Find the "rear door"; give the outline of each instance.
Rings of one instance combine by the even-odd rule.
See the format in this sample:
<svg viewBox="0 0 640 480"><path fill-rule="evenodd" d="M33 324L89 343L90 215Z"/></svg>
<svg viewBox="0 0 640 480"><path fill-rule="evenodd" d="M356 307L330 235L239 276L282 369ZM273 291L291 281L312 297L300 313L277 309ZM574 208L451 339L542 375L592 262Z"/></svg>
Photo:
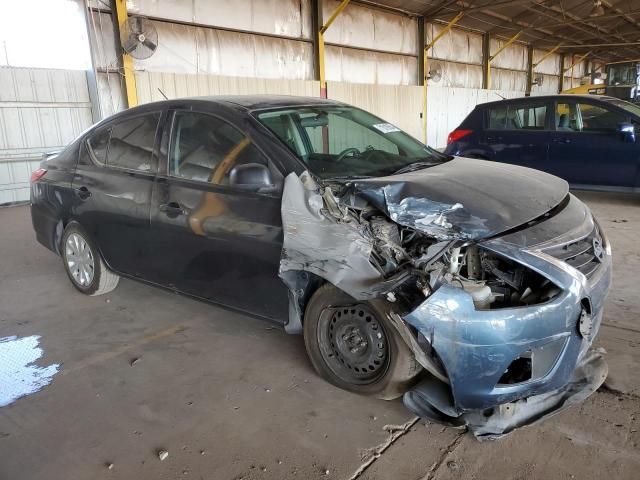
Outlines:
<svg viewBox="0 0 640 480"><path fill-rule="evenodd" d="M553 168L552 172L574 185L633 187L638 171L640 159L640 148L638 143L627 143L623 141L617 129L619 124L630 121L629 116L603 102L596 102L579 98L556 102L555 109L556 126L552 133L549 154L549 161Z"/></svg>
<svg viewBox="0 0 640 480"><path fill-rule="evenodd" d="M484 137L485 147L491 160L545 170L549 138L549 128L550 124L548 102L543 100L532 100L526 103L521 102L513 103L506 102L493 105L488 107L485 115L485 128Z"/></svg>
<svg viewBox="0 0 640 480"><path fill-rule="evenodd" d="M151 216L152 234L152 267L151 280L177 290L283 322L287 320L288 292L278 275L282 243L281 206L281 192L262 193L243 190L229 184L229 174L235 166L248 163L258 163L268 166L276 179L280 174L256 145L241 129L212 112L185 111L172 112L172 119L163 139L162 151L166 153L154 192Z"/></svg>
<svg viewBox="0 0 640 480"><path fill-rule="evenodd" d="M82 144L78 163L72 183L75 199L72 215L88 232L96 242L107 264L116 271L130 275L144 277L148 251L145 245L149 235L151 194L157 167L157 151L155 147L159 139L159 123L163 112L157 111L116 120L89 134Z"/></svg>

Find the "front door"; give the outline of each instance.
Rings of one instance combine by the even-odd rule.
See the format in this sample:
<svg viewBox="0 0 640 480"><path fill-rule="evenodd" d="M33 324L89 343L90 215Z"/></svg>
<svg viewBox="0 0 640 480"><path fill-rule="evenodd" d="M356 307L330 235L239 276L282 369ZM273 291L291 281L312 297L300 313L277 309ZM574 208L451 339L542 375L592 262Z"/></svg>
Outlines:
<svg viewBox="0 0 640 480"><path fill-rule="evenodd" d="M483 140L490 159L496 161L538 169L545 170L549 137L547 103L539 100L533 100L526 103L501 103L489 107L486 116L486 126Z"/></svg>
<svg viewBox="0 0 640 480"><path fill-rule="evenodd" d="M565 179L574 186L586 185L612 187L633 187L640 167L640 147L638 143L625 143L618 131L618 124L630 121L627 115L606 105L585 100L570 100L555 103L556 119L555 131L551 135L549 151L549 163L553 166L555 174Z"/></svg>
<svg viewBox="0 0 640 480"><path fill-rule="evenodd" d="M94 240L110 268L129 275L144 277L148 251L145 244L150 228L150 203L157 166L156 143L161 112L152 112L112 122L93 132L86 138L80 150L80 156L72 183L76 201L72 209L75 218L88 232Z"/></svg>
<svg viewBox="0 0 640 480"><path fill-rule="evenodd" d="M213 114L188 111L178 111L173 114L170 139L167 151L166 173L159 175L154 190L151 215L154 259L151 280L177 290L283 322L287 320L288 299L286 287L278 277L278 273L282 244L282 230L280 208L281 192L264 193L249 191L230 185L230 175L236 166L249 163L258 163L273 168L261 152L242 131Z"/></svg>

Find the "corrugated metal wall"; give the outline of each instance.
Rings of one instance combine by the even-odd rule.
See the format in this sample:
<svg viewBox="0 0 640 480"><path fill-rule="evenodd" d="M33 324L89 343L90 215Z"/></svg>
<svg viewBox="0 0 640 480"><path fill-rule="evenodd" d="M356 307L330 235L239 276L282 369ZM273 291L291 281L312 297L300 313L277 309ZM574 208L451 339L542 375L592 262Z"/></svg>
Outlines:
<svg viewBox="0 0 640 480"><path fill-rule="evenodd" d="M91 109L85 71L77 71L0 67L0 204L28 200L29 196L28 180L31 172L38 166L42 153L58 149L65 146L92 123Z"/></svg>
<svg viewBox="0 0 640 480"><path fill-rule="evenodd" d="M428 52L428 70L435 70L439 68L442 73L441 79L437 81L429 80L429 85L446 87L482 88L482 35L457 28L452 28L438 40ZM445 25L426 23L425 28L425 44L429 44L443 29Z"/></svg>
<svg viewBox="0 0 640 480"><path fill-rule="evenodd" d="M160 90L169 98L176 98L194 96L247 94L276 94L310 96L318 96L320 88L318 81L304 80L290 80L242 77L233 77L199 74L199 75L175 73L143 72L136 72L136 80L138 91L138 97L140 104L164 99Z"/></svg>

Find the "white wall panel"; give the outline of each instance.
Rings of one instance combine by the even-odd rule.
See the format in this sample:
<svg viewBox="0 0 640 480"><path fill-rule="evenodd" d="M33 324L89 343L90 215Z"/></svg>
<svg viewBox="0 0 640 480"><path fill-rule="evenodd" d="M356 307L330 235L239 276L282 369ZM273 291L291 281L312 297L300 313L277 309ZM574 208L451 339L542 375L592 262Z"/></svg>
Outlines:
<svg viewBox="0 0 640 480"><path fill-rule="evenodd" d="M29 195L28 181L31 171L36 168L43 153L64 147L74 139L92 123L91 109L86 80L86 73L82 71L16 68L1 67L0 72L0 204L27 200Z"/></svg>
<svg viewBox="0 0 640 480"><path fill-rule="evenodd" d="M455 28L452 28L437 41L429 50L429 57L440 59L482 65L482 35ZM446 27L441 24L426 23L425 26L425 43L428 44Z"/></svg>
<svg viewBox="0 0 640 480"><path fill-rule="evenodd" d="M231 29L286 36L294 38L310 38L311 34L310 13L310 0L174 0L170 2L155 0L127 0L127 8L129 13L165 19Z"/></svg>
<svg viewBox="0 0 640 480"><path fill-rule="evenodd" d="M328 82L327 89L329 98L347 103L364 109L394 124L416 138L421 139L421 124L420 115L422 108L422 87L416 86L368 85L340 82Z"/></svg>
<svg viewBox="0 0 640 480"><path fill-rule="evenodd" d="M269 78L311 79L312 74L312 43L284 39L162 22L154 22L158 31L159 45L154 55L144 60L134 60L135 69L143 71L184 73L195 74L199 73L235 76L251 76Z"/></svg>
<svg viewBox="0 0 640 480"><path fill-rule="evenodd" d="M138 94L138 99L141 104L164 99L158 89L162 90L168 98L176 98L194 96L221 95L263 94L277 94L307 96L319 96L319 82L306 80L296 80L237 77L210 75L201 74L197 75L153 72L136 72L136 79Z"/></svg>
<svg viewBox="0 0 640 480"><path fill-rule="evenodd" d="M547 57L535 67L535 73L541 73L551 75L560 75L560 61L561 55L553 53ZM533 54L533 62L534 64L538 63L543 56L547 55L548 51L544 50L534 49Z"/></svg>
<svg viewBox="0 0 640 480"><path fill-rule="evenodd" d="M379 50L416 55L418 46L417 35L417 20L404 15L391 13L351 3L336 19L324 35L325 42L339 45ZM322 0L323 16L325 22L341 2L333 0Z"/></svg>
<svg viewBox="0 0 640 480"><path fill-rule="evenodd" d="M441 77L437 82L432 79L428 79L428 84L436 86L445 87L476 88L482 88L482 65L471 65L462 63L458 63L429 58L428 65L429 71L434 71L439 69L441 72Z"/></svg>
<svg viewBox="0 0 640 480"><path fill-rule="evenodd" d="M526 71L527 69L527 46L517 43L512 43L500 53L492 62L492 67ZM490 40L490 51L491 55L495 55L499 50L508 41L500 39L492 38Z"/></svg>
<svg viewBox="0 0 640 480"><path fill-rule="evenodd" d="M491 68L491 87L495 90L520 91L526 91L527 85L527 76L526 72L508 70L497 68Z"/></svg>
<svg viewBox="0 0 640 480"><path fill-rule="evenodd" d="M557 94L559 89L559 84L560 76L550 75L536 74L536 76L542 75L543 81L541 86L537 85L533 85L531 92L532 95Z"/></svg>
<svg viewBox="0 0 640 480"><path fill-rule="evenodd" d="M327 46L325 51L326 73L328 81L375 84L410 85L416 83L418 66L417 58L413 57L352 49L343 47Z"/></svg>
<svg viewBox="0 0 640 480"><path fill-rule="evenodd" d="M99 69L104 69L117 70L119 67L119 60L116 48L114 36L112 19L110 14L93 11L89 17L89 38L91 49L93 55L95 67Z"/></svg>

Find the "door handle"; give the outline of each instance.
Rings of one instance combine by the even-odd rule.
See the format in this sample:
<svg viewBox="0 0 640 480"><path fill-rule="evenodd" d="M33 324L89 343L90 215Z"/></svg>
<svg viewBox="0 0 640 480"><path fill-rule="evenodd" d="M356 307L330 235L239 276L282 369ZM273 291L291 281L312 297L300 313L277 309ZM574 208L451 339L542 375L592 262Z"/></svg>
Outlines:
<svg viewBox="0 0 640 480"><path fill-rule="evenodd" d="M80 199L84 200L90 197L91 196L91 192L89 190L86 186L83 186L78 188L74 188L75 193Z"/></svg>
<svg viewBox="0 0 640 480"><path fill-rule="evenodd" d="M175 202L170 202L168 203L162 204L159 206L159 210L165 213L169 216L187 215L187 210L183 208L179 203Z"/></svg>
<svg viewBox="0 0 640 480"><path fill-rule="evenodd" d="M552 141L555 143L562 143L567 144L571 143L571 140L568 138L556 138Z"/></svg>

